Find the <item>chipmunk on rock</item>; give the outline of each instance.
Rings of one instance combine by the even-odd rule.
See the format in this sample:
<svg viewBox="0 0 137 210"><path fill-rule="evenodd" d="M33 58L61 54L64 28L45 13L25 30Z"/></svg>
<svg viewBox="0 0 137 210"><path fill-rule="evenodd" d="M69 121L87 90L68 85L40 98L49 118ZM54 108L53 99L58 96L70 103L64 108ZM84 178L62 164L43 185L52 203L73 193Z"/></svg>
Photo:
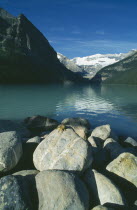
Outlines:
<svg viewBox="0 0 137 210"><path fill-rule="evenodd" d="M62 124L60 124L57 128L59 132L64 132L62 131L66 130L66 125Z"/></svg>

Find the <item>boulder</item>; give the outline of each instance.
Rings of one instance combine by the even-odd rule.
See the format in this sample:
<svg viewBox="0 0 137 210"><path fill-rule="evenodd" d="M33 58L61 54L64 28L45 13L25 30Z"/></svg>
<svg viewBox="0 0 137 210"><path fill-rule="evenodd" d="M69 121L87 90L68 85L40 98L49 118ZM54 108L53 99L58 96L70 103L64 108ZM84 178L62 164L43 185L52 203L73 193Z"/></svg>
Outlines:
<svg viewBox="0 0 137 210"><path fill-rule="evenodd" d="M67 125L73 128L75 131L81 138L86 139L87 139L88 131L89 128L90 130L90 124L88 120L84 119L79 117L80 118L67 118L62 121L62 124Z"/></svg>
<svg viewBox="0 0 137 210"><path fill-rule="evenodd" d="M19 161L22 155L22 146L21 141L19 137L15 131L9 131L11 132L6 132L0 133L0 173L8 171L15 167Z"/></svg>
<svg viewBox="0 0 137 210"><path fill-rule="evenodd" d="M37 170L41 171L51 169L67 170L72 171L77 171L82 172L86 169L91 165L93 159L92 156L92 149L89 144L88 142L81 138L75 133L73 129L67 128L66 128L62 126L56 129L47 136L46 139L41 142L37 147L33 155L33 158L34 164Z"/></svg>
<svg viewBox="0 0 137 210"><path fill-rule="evenodd" d="M109 164L106 169L111 172L127 180L133 184L137 187L137 157L130 153L123 153L121 154L115 159L110 163Z"/></svg>
<svg viewBox="0 0 137 210"><path fill-rule="evenodd" d="M49 171L44 171L39 173L36 177L36 184L38 192L39 202L39 210L62 210L66 209L69 210L75 209L73 210L88 210L89 208L89 195L87 190L83 182L75 175L69 172L51 170Z"/></svg>
<svg viewBox="0 0 137 210"><path fill-rule="evenodd" d="M29 117L24 120L26 121L24 121L28 129L35 133L38 133L46 131L50 131L54 129L58 126L59 123L56 120L48 118L43 116L37 115L38 116Z"/></svg>
<svg viewBox="0 0 137 210"><path fill-rule="evenodd" d="M124 142L129 144L130 146L137 147L137 141L130 137L128 137Z"/></svg>
<svg viewBox="0 0 137 210"><path fill-rule="evenodd" d="M14 176L12 175L6 176L0 179L0 209L3 210L9 209L26 210L26 209L33 210L37 210L38 208L38 198L36 188L35 179L35 175L37 174L32 173L31 175L29 172L29 175L23 176L20 174Z"/></svg>
<svg viewBox="0 0 137 210"><path fill-rule="evenodd" d="M104 141L105 140L108 138L112 138L111 137L115 139L116 141L117 137L112 130L110 126L111 125L106 124L108 125L104 125L97 127L92 131L91 136L94 137L101 139Z"/></svg>
<svg viewBox="0 0 137 210"><path fill-rule="evenodd" d="M41 138L38 136L34 136L36 137L31 138L26 141L26 143L34 143L39 144L41 142Z"/></svg>
<svg viewBox="0 0 137 210"><path fill-rule="evenodd" d="M123 205L125 204L125 200L122 194L117 186L108 178L102 174L94 170L89 169L86 173L84 179L88 187L90 192L91 192L91 198L94 199L95 203L95 205L102 205L106 203L109 203Z"/></svg>
<svg viewBox="0 0 137 210"><path fill-rule="evenodd" d="M0 133L10 131L16 131L18 135L22 137L23 138L30 137L31 133L30 132L23 124L24 123L18 122L7 120L0 120Z"/></svg>

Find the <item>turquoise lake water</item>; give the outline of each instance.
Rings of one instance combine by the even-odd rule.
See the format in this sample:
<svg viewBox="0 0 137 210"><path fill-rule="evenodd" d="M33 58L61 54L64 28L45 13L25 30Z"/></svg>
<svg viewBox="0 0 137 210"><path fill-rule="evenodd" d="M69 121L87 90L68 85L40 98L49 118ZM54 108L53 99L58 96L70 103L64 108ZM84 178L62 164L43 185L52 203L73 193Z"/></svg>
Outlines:
<svg viewBox="0 0 137 210"><path fill-rule="evenodd" d="M104 85L99 87L95 86L85 85L0 85L0 119L21 120L29 116L36 115L43 115L60 121L67 117L82 117L87 119L90 121L93 128L96 126L106 124L110 124L115 131L120 135L129 136L137 138L137 86L119 85Z"/></svg>

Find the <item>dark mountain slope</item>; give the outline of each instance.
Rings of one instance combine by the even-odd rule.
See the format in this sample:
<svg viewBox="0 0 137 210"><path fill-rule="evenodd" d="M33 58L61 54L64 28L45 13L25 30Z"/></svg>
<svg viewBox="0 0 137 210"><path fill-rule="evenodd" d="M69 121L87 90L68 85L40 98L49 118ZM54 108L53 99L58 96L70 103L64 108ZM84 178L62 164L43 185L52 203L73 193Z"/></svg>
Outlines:
<svg viewBox="0 0 137 210"><path fill-rule="evenodd" d="M77 76L66 68L60 63L54 50L50 45L48 41L38 29L22 14L17 17L11 15L3 9L0 9L0 83L36 83L62 82L68 80L75 81L81 79L81 78Z"/></svg>

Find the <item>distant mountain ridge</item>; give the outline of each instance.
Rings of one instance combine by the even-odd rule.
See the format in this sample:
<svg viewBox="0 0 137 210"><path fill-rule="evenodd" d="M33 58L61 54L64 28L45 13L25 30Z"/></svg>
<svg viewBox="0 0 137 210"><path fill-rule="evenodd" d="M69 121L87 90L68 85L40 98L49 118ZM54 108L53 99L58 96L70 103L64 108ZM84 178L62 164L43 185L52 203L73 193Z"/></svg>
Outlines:
<svg viewBox="0 0 137 210"><path fill-rule="evenodd" d="M106 66L110 65L119 61L123 59L133 53L134 50L132 50L127 53L111 54L97 54L89 56L83 57L77 57L70 60L72 61L76 64L84 69L87 73L91 75L91 77L94 77L97 72Z"/></svg>
<svg viewBox="0 0 137 210"><path fill-rule="evenodd" d="M0 7L0 83L41 83L58 82L62 82L70 80L71 81L76 81L81 78L77 76L72 72L66 68L63 64L61 64L57 57L57 53L55 51L51 46L48 41L40 31L22 14L17 17L13 16L6 11Z"/></svg>
<svg viewBox="0 0 137 210"><path fill-rule="evenodd" d="M80 73L85 78L92 79L96 74L99 71L103 68L110 65L120 61L121 60L131 55L136 51L134 50L132 50L127 53L113 54L97 54L89 56L83 57L78 57L71 59L69 59L65 56L59 53L57 55L60 61L64 65L69 69L74 72Z"/></svg>
<svg viewBox="0 0 137 210"><path fill-rule="evenodd" d="M84 57L76 57L70 60L72 61L78 65L79 66L88 65L88 66L92 65L96 66L100 65L101 67L101 68L109 65L119 61L120 60L121 60L128 56L136 50L132 50L127 53L111 54L96 54Z"/></svg>
<svg viewBox="0 0 137 210"><path fill-rule="evenodd" d="M137 85L137 50L133 50L135 51L130 54L130 55L118 62L111 65L105 67L100 70L93 79L92 82L102 83L111 84L124 84Z"/></svg>

